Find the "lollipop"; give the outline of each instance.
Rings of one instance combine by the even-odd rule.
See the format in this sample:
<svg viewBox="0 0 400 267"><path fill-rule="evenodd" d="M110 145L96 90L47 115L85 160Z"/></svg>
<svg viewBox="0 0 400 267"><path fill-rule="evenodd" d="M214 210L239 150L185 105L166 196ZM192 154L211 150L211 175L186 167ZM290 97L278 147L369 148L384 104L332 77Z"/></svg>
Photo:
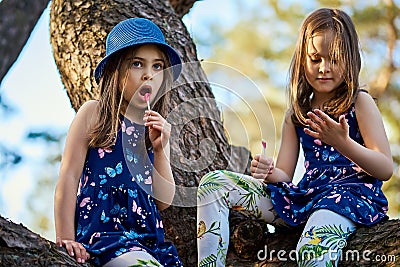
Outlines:
<svg viewBox="0 0 400 267"><path fill-rule="evenodd" d="M263 138L262 141L262 148L263 146L262 153L264 155L266 155L266 151L267 143Z"/></svg>
<svg viewBox="0 0 400 267"><path fill-rule="evenodd" d="M146 93L145 95L145 99L147 103L148 110L150 110L150 93Z"/></svg>

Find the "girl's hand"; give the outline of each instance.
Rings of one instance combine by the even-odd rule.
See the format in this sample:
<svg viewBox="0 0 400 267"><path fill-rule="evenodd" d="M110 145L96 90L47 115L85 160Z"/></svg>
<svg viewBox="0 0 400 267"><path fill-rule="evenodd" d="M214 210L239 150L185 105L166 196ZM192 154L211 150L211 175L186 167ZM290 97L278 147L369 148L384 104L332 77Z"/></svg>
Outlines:
<svg viewBox="0 0 400 267"><path fill-rule="evenodd" d="M153 150L154 152L161 151L165 147L169 140L171 132L171 126L158 112L150 110L146 110L144 117L145 124L144 125L149 127L149 138L152 144Z"/></svg>
<svg viewBox="0 0 400 267"><path fill-rule="evenodd" d="M257 156L256 154L251 162L250 171L252 176L257 179L263 179L265 183L267 178L268 174L271 174L274 168L274 162L272 158L268 157L264 156L266 155L257 154Z"/></svg>
<svg viewBox="0 0 400 267"><path fill-rule="evenodd" d="M331 118L325 113L319 109L315 109L314 112L308 112L309 119L306 120L306 123L310 126L311 130L307 128L303 129L305 133L317 139L315 140L319 140L336 148L339 145L344 142L345 139L349 137L349 127L344 115L339 116L339 122L337 122Z"/></svg>
<svg viewBox="0 0 400 267"><path fill-rule="evenodd" d="M68 253L71 257L75 257L78 263L83 263L90 258L90 254L86 252L86 250L81 243L77 242L73 240L62 239L58 237L57 236L56 243L59 247L65 247Z"/></svg>

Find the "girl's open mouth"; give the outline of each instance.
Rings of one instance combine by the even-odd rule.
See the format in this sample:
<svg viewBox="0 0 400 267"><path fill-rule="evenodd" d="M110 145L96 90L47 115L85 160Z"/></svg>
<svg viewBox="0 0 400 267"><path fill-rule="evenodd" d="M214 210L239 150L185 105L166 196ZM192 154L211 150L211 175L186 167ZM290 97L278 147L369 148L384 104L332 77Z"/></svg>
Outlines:
<svg viewBox="0 0 400 267"><path fill-rule="evenodd" d="M147 98L151 95L152 91L152 88L149 86L146 85L140 88L138 93L139 93L141 99L145 102L147 102Z"/></svg>
<svg viewBox="0 0 400 267"><path fill-rule="evenodd" d="M139 93L140 95L144 97L146 94L151 94L152 90L153 89L149 86L144 86L140 88Z"/></svg>

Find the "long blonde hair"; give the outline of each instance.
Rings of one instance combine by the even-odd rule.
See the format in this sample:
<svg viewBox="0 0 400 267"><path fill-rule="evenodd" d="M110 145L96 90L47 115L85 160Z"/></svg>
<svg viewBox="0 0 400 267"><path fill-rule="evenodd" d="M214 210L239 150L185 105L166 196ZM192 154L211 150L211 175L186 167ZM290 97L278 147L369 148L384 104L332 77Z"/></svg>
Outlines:
<svg viewBox="0 0 400 267"><path fill-rule="evenodd" d="M331 64L341 64L342 68L344 81L335 91L335 95L321 107L325 112L335 118L347 111L355 99L359 86L359 75L361 67L361 59L358 36L351 18L344 12L338 9L320 8L309 14L303 22L300 30L295 50L290 66L289 75L290 82L289 87L289 102L292 121L296 125L306 125L305 121L307 116L306 113L311 110L311 99L313 91L305 76L305 65L307 53L307 44L308 40L317 34L328 30L333 32L334 36L333 41L330 45L330 54Z"/></svg>
<svg viewBox="0 0 400 267"><path fill-rule="evenodd" d="M137 50L140 46L129 47L117 52L109 58L105 66L104 71L99 84L99 102L96 116L96 121L89 134L89 147L98 147L111 148L115 143L117 134L121 124L120 114L124 111L122 105L123 101L122 92L124 91L129 69L132 63L130 60L126 60L130 55L134 55ZM152 109L158 112L163 116L166 116L168 99L170 96L169 90L171 87L173 78L169 60L162 46L158 47L162 52L165 64L164 77L161 87L156 97L158 100ZM146 134L146 147L151 146L148 138L148 134Z"/></svg>

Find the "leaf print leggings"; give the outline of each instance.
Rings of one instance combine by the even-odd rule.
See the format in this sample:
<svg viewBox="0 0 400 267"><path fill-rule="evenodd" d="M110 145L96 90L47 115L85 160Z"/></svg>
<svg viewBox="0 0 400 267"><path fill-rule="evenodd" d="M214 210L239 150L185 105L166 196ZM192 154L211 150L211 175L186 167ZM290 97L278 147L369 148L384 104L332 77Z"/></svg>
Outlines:
<svg viewBox="0 0 400 267"><path fill-rule="evenodd" d="M162 265L152 256L148 253L144 251L140 250L136 251L133 251L125 253L117 257L106 263L103 267L123 267L127 266L132 267L137 267L141 266L148 267L162 267Z"/></svg>
<svg viewBox="0 0 400 267"><path fill-rule="evenodd" d="M197 194L197 222L198 228L197 233L198 261L198 267L223 267L225 263L230 238L228 219L230 209L246 211L252 217L263 220L275 226L288 227L284 222L275 212L269 196L267 195L263 181L246 175L223 170L207 173L200 181ZM354 223L345 217L328 210L317 210L309 217L296 248L296 258L299 266L324 267L337 265L341 255L341 250L346 244L347 237L356 229ZM285 255L292 255L294 254L287 251Z"/></svg>

